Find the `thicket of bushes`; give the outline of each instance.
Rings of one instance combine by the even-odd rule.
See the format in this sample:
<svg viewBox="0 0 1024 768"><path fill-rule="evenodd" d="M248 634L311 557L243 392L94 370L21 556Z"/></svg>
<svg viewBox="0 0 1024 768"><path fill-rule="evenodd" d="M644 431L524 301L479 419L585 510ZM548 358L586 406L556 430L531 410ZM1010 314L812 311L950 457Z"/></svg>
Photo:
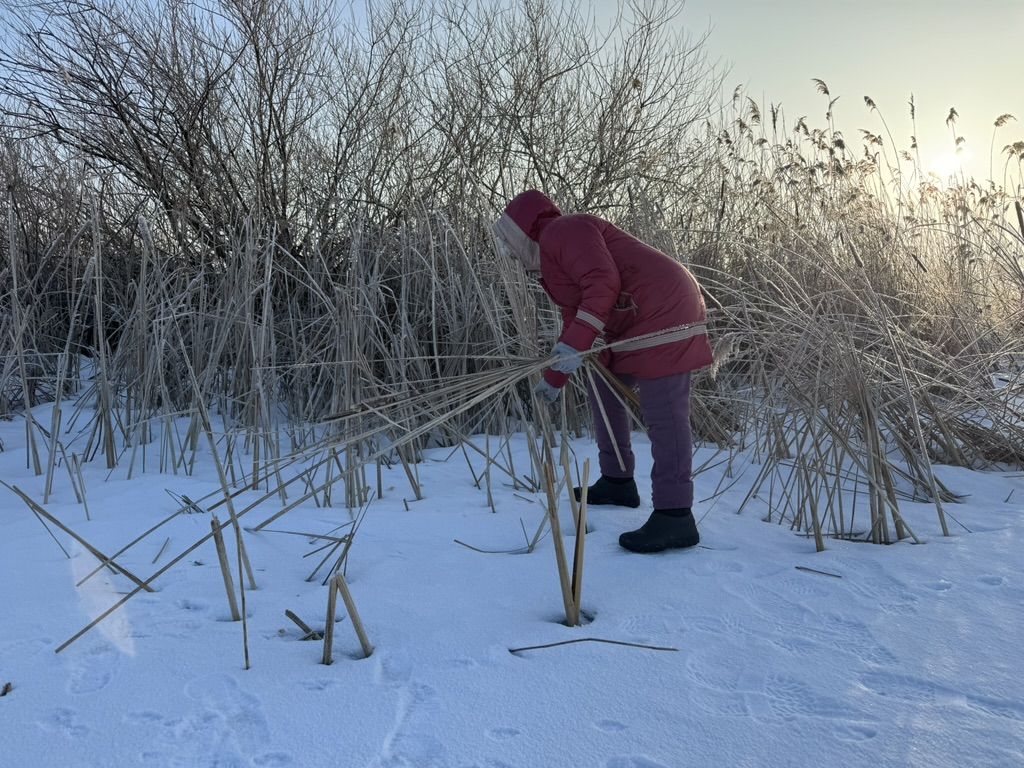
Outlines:
<svg viewBox="0 0 1024 768"><path fill-rule="evenodd" d="M867 133L856 144L836 131L829 116L818 129L737 94L721 108L719 75L705 57L701 39L685 36L665 7L632 10L603 32L576 7L534 0L481 6L462 1L373 3L341 13L327 0L88 2L58 1L22 5L0 50L0 168L8 212L2 223L8 257L0 271L0 415L21 411L71 390L85 358L101 416L88 441L113 464L125 446L149 439L152 423L195 412L196 387L238 430L265 431L279 419L305 425L380 393L440 381L546 351L556 319L542 297L494 253L487 226L514 193L537 186L568 210L602 214L689 264L707 287L720 364L697 385L695 423L701 437L769 458L759 480L786 478L768 494L800 525L813 497L863 483L872 501L872 536L888 538L882 513L904 498L950 499L931 474L931 460L983 467L1024 461L1020 368L1024 348L1024 222L1015 219L1024 143L1006 146L1003 182L942 184L924 175L914 147L899 152L890 138ZM469 413L465 428L494 426Z"/></svg>

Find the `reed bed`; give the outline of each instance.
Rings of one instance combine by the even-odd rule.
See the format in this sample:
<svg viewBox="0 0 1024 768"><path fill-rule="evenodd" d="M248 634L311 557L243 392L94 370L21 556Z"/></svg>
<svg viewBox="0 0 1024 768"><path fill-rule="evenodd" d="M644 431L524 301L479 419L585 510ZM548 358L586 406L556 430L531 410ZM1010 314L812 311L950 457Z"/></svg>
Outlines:
<svg viewBox="0 0 1024 768"><path fill-rule="evenodd" d="M232 501L249 491L276 499L283 511L305 503L361 510L380 492L379 466L399 463L419 499L418 456L429 445L485 454L484 493L497 473L533 493L546 486L541 461L517 471L497 440L481 448L470 436L528 432L543 444L542 412L528 396L560 321L539 288L495 253L488 226L507 199L526 186L542 187L566 208L603 214L691 266L706 288L717 361L694 382L694 425L698 438L758 463L746 506L823 542L834 535L887 543L915 535L900 513L901 500L932 503L944 533L955 530L955 496L931 471L936 462L986 469L1023 464L1024 217L1019 213L1021 142L1006 143L1003 181L939 183L922 172L914 151L899 151L870 132L857 145L836 132L829 112L821 129L737 93L718 118L707 118L719 80L698 39L676 34L667 4L627 13L607 39L593 33L579 7L392 4L371 10L365 28L338 19L326 3L278 0L256 15L241 6L27 4L9 19L13 33L0 52L5 131L0 163L8 202L0 283L0 416L25 419L28 465L45 479L44 505L62 475L84 505L81 464L100 461L112 473L191 473L206 450L217 456L223 488L202 507L225 506L241 543ZM582 388L566 390L565 434L578 435L590 425ZM1001 115L993 130L1005 133L1013 122Z"/></svg>
<svg viewBox="0 0 1024 768"><path fill-rule="evenodd" d="M835 130L829 86L819 81L825 122L788 124L780 105L759 105L740 92L717 109L719 75L703 56L702 40L675 33L669 3L633 8L602 38L577 5L368 4L365 25L345 21L321 0L139 6L113 1L24 3L3 21L11 27L0 46L0 173L5 185L0 292L0 417L24 419L27 466L43 479L42 501L13 490L44 526L55 525L95 554L103 567L132 581L132 590L58 648L69 646L201 546L216 546L231 615L242 621L245 666L250 666L245 600L255 583L245 541L255 535L305 536L312 572L330 595L322 661L330 662L336 594L340 591L366 656L373 652L344 578L361 523L384 494L383 467L402 467L404 501L439 496L418 475L422 451L439 446L461 456L492 509L494 484L503 482L544 510L536 532L508 554L533 553L547 532L553 533L553 570L567 625L583 624L586 509L571 493L590 473L570 452L572 439L590 428L583 378L609 377L593 357L554 410L530 396L561 321L538 286L495 252L489 226L509 197L529 186L544 189L568 211L589 211L609 218L687 264L704 284L717 359L694 379L693 424L698 439L719 449L708 463L727 464L720 486L702 489L701 515L738 485L746 494L738 507L812 538L820 551L832 537L885 543L925 538L903 514L907 502L928 502L943 533L958 532L956 492L935 475L936 463L986 470L1024 467L1024 213L1020 206L1024 142L1007 141L1001 181L938 180L923 174L916 146L902 151L871 131L854 143ZM91 516L82 465L99 464L112 476L191 475L206 460L216 465L219 488L201 499L175 495L178 509L108 557L45 507L66 488ZM295 531L284 517L304 504L345 509L332 531ZM158 532L177 515L209 512L211 532L184 547ZM116 558L154 535L164 539L149 577L127 572ZM530 461L517 467L508 442L513 433L526 434ZM560 509L569 510L576 535L571 558L564 550ZM1014 126L1005 114L994 121L992 143ZM636 394L619 387L622 401L636 413Z"/></svg>

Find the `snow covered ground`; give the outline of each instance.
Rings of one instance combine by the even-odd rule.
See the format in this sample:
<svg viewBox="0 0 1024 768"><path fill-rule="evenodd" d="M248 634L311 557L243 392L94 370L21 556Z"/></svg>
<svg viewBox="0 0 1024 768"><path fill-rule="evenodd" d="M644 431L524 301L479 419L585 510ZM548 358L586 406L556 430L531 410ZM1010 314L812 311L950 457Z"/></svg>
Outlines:
<svg viewBox="0 0 1024 768"><path fill-rule="evenodd" d="M515 493L494 475L495 514L471 479L462 455L436 449L419 469L426 498L415 503L401 467L385 473L385 498L372 504L349 557L348 580L375 652L364 660L348 617L335 627L335 664L320 665L322 643L305 641L283 612L289 608L317 629L323 629L327 589L305 579L321 557L304 537L264 531L246 537L260 589L247 593L252 669L243 670L241 622L231 622L214 546L207 542L120 611L58 655L53 650L133 586L127 579L104 572L78 589L73 585L96 565L94 558L60 532L69 560L20 499L0 486L0 683L13 686L0 700L0 766L331 766L676 768L683 766L1024 766L1024 478L940 468L941 478L967 499L949 509L965 527L942 539L933 509L908 503L903 510L925 545L830 542L828 551L815 555L813 541L760 521L756 513L733 514L747 489L744 482L696 509L705 548L652 556L629 555L617 548L617 534L642 522L651 509L591 508L582 605L594 620L582 628L565 627L550 536L531 555L482 554L452 542L456 538L482 549L517 549L542 521L541 495ZM191 477L151 473L128 480L122 468L108 475L100 461L85 467L91 523L63 476L47 509L99 549L111 553L178 508L164 488L196 499L218 487L209 460ZM210 530L208 514L180 515L118 560L144 578ZM0 478L42 501L42 480L26 470L23 423L0 423ZM305 505L268 527L280 530L325 532L350 519L345 509ZM590 636L679 649L673 653L589 642L514 654L507 649ZM242 520L251 527L282 507L272 498ZM637 437L641 494L649 490L647 448ZM717 486L721 465L699 477L698 495ZM516 438L516 460L527 466L525 440ZM579 456L595 456L592 443L578 442Z"/></svg>

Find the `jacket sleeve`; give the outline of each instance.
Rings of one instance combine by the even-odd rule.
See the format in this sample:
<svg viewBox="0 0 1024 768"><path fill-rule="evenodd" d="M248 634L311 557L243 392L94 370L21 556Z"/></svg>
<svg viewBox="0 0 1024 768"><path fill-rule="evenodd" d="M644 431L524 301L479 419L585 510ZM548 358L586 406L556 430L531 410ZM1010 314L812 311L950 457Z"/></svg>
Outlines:
<svg viewBox="0 0 1024 768"><path fill-rule="evenodd" d="M580 304L573 312L562 313L566 323L558 340L579 351L588 351L602 332L620 292L620 275L599 229L592 221L577 220L560 227L552 252L558 267L578 285L580 290ZM549 370L544 374L549 383L559 387L564 385L568 376Z"/></svg>

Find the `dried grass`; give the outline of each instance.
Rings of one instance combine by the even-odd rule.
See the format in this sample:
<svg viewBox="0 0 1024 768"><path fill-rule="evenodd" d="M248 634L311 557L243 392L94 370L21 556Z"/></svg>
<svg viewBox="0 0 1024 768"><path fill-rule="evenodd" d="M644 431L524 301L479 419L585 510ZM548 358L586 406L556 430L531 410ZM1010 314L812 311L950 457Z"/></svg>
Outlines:
<svg viewBox="0 0 1024 768"><path fill-rule="evenodd" d="M834 536L888 543L915 535L899 511L905 499L932 503L943 532L956 530L954 493L932 471L937 462L988 470L1024 466L1024 217L1019 202L1024 144L1007 143L1002 181L939 183L923 174L915 150L898 153L871 132L855 148L834 129L828 85L826 126L788 125L778 104L765 110L739 92L718 123L702 120L716 81L698 42L672 38L667 5L656 5L624 30L624 48L593 39L576 11L527 2L521 11L398 3L373 15L366 38L334 26L325 4L279 1L265 15L266 35L241 35L231 6L217 24L238 54L210 44L199 7L173 18L115 2L109 15L25 6L15 18L30 33L0 49L4 149L0 161L8 208L0 282L0 416L24 416L28 467L45 476L44 505L63 466L77 500L87 504L80 464L102 461L111 474L186 473L212 453L222 487L190 505L211 511L226 505L245 572L242 516L275 500L256 532L300 505L344 506L353 521L383 492L382 466L402 465L413 498L430 497L417 472L421 452L434 445L484 456L477 486L491 495L496 473L519 490L547 493L549 512L572 482L555 449L590 425L582 386L567 388L558 422L529 395L561 320L536 285L494 251L488 225L507 198L527 185L544 188L567 209L603 214L691 266L706 289L717 363L694 380L693 423L697 438L716 445L729 463L716 497L746 477L733 466L748 457L756 468L744 506L813 537L819 550ZM137 101L127 111L89 76L89 66L122 72ZM355 533L326 543L327 554L310 578L334 558L327 580L343 568ZM525 431L531 450L529 471L514 467L507 437ZM567 621L578 611L566 563L559 563ZM114 31L146 46L89 45ZM186 126L162 122L164 97ZM43 402L53 404L48 427L32 414ZM158 570L150 581L210 538L212 533ZM47 9L48 36L33 35ZM532 552L547 523L526 544ZM196 146L179 141L186 127Z"/></svg>

